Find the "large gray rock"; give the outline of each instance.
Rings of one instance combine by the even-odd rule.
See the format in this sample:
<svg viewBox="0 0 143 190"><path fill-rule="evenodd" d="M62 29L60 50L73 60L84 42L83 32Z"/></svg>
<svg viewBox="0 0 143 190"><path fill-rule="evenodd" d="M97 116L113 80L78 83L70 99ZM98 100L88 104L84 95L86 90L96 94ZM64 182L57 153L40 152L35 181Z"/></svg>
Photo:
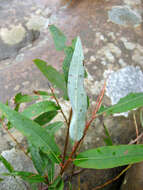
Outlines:
<svg viewBox="0 0 143 190"><path fill-rule="evenodd" d="M31 160L27 157L26 157L24 153L20 151L13 148L13 149L7 151L3 151L2 154L2 155L7 161L11 163L15 170L20 171L36 172L35 168L34 168ZM1 178L5 179L0 183L0 190L26 190L31 186L25 182L18 177L14 178L14 177L5 176L7 177L0 176L0 178ZM0 173L8 172L7 170L1 162L0 165Z"/></svg>

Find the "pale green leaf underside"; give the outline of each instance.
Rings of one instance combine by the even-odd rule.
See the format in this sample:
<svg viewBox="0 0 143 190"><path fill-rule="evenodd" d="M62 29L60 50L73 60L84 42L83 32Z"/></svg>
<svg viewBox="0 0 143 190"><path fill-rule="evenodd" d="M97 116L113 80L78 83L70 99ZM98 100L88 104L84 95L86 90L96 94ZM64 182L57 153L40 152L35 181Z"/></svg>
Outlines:
<svg viewBox="0 0 143 190"><path fill-rule="evenodd" d="M86 93L84 87L84 71L83 62L84 58L81 41L79 37L78 36L76 43L75 48L70 65L68 77L68 94L71 104L73 112L72 118L70 126L70 137L75 141L79 140L82 137L85 125L86 112L87 108L87 98Z"/></svg>
<svg viewBox="0 0 143 190"><path fill-rule="evenodd" d="M74 162L75 165L84 168L88 168L101 169L112 168L125 165L134 163L138 162L143 161L143 145L116 145L114 146L107 146L94 149L88 150L79 154L76 158Z"/></svg>

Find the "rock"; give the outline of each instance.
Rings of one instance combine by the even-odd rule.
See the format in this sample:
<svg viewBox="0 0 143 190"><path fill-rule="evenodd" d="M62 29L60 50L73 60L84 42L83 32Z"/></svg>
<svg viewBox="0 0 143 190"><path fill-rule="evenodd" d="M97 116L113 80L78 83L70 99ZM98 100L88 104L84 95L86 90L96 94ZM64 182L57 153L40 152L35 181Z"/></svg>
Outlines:
<svg viewBox="0 0 143 190"><path fill-rule="evenodd" d="M128 172L127 170L126 175L122 185L121 190L142 190L143 188L143 162L142 162L140 163L139 163L132 165L130 169L128 169Z"/></svg>
<svg viewBox="0 0 143 190"><path fill-rule="evenodd" d="M116 72L111 73L107 81L106 91L106 95L111 98L111 102L114 106L114 104L118 103L119 100L124 97L130 93L141 92L143 92L143 74L140 68L140 67L127 66L121 69Z"/></svg>
<svg viewBox="0 0 143 190"><path fill-rule="evenodd" d="M130 7L122 6L114 6L116 7L112 7L112 8L108 13L109 20L116 24L122 25L125 26L139 26L137 25L141 24L142 20L140 15L134 11L129 8Z"/></svg>
<svg viewBox="0 0 143 190"><path fill-rule="evenodd" d="M2 156L9 162L10 162L12 166L13 166L15 170L20 171L24 171L33 172L35 173L36 171L33 165L31 160L27 157L26 157L24 153L20 151L13 148L13 149L5 151L2 152ZM7 176L3 177L4 176L0 176L0 177L4 179L0 184L0 190L28 190L26 189L30 188L29 184L28 184L22 180L18 177L14 178L10 176L11 177ZM0 164L0 173L8 172L7 171L2 163L0 163Z"/></svg>

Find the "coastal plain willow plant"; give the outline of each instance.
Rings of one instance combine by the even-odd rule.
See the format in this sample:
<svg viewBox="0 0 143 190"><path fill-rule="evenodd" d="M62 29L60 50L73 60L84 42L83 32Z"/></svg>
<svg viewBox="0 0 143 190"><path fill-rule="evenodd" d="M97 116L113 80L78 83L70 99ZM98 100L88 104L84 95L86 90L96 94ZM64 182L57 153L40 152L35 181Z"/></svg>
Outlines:
<svg viewBox="0 0 143 190"><path fill-rule="evenodd" d="M143 93L132 93L123 98L115 105L108 107L101 106L103 96L104 94L105 84L98 98L96 107L91 116L90 120L86 122L86 117L89 101L84 88L84 79L87 75L83 64L84 58L81 41L79 37L75 38L72 42L71 46L66 46L66 37L58 28L51 24L49 28L53 38L56 50L65 52L65 58L63 62L63 73L58 72L55 68L48 64L44 61L39 59L35 59L34 62L37 67L49 81L48 83L51 93L49 93L42 91L34 91L34 95L23 95L19 93L14 97L15 108L11 109L7 104L0 103L0 107L1 115L0 120L1 126L8 131L13 127L22 133L27 139L29 152L23 150L32 160L37 172L38 173L33 173L21 171L16 171L1 154L0 160L7 169L7 173L0 174L6 176L18 176L31 184L35 183L38 184L42 182L43 186L42 190L60 190L64 189L64 182L63 175L67 168L71 163L78 167L85 168L99 169L112 168L143 161L143 145L112 145L112 140L110 139L110 146L106 146L88 150L78 153L77 150L86 135L86 133L92 122L99 115L104 114L108 115L112 114L125 112L143 106ZM65 138L65 143L64 150L61 151L55 141L54 136L55 132L64 124L62 121L52 122L53 118L59 113L57 112L61 112L67 126L67 134ZM71 109L69 114L69 118L66 118L58 100L58 96L54 92L53 86L61 90L64 99L70 101L71 105ZM67 152L67 146L70 139L72 140L73 146L71 153ZM21 113L19 110L21 103L30 103ZM61 167L59 174L55 177L55 165L57 164ZM39 96L42 100L35 104L35 100L39 100ZM51 101L51 96L55 100ZM107 136L109 135L106 129ZM35 187L36 190L39 186Z"/></svg>

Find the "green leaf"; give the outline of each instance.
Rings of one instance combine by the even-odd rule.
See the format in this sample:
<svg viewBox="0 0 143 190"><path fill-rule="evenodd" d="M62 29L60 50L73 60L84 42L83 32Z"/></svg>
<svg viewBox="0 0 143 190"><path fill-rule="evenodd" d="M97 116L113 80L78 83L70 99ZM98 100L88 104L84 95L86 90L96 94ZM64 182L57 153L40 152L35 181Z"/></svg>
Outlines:
<svg viewBox="0 0 143 190"><path fill-rule="evenodd" d="M52 35L57 52L58 51L60 51L64 49L65 48L66 38L64 34L55 26L54 25L50 25L49 28L50 31Z"/></svg>
<svg viewBox="0 0 143 190"><path fill-rule="evenodd" d="M143 161L143 145L118 145L114 146L107 146L88 150L79 154L74 161L74 164L77 166L84 168L104 169L108 168L112 168L129 164L137 163L138 162Z"/></svg>
<svg viewBox="0 0 143 190"><path fill-rule="evenodd" d="M83 62L84 58L81 41L79 37L78 37L76 42L75 49L73 54L72 59L70 66L68 78L68 93L72 108L73 112L72 118L70 126L70 137L75 141L77 141L82 137L85 126L86 115L87 107L87 96L84 87L84 71Z"/></svg>
<svg viewBox="0 0 143 190"><path fill-rule="evenodd" d="M63 64L63 71L66 83L68 82L68 74L70 65L74 50L72 47L66 47L64 50L66 56L64 60L62 66Z"/></svg>
<svg viewBox="0 0 143 190"><path fill-rule="evenodd" d="M40 150L29 142L28 145L29 143L29 148L33 163L36 169L40 175L44 175L46 165L45 167L45 163L42 158L40 154Z"/></svg>
<svg viewBox="0 0 143 190"><path fill-rule="evenodd" d="M64 124L63 122L60 121L52 123L45 127L45 128L50 134L54 135L56 131L60 129Z"/></svg>
<svg viewBox="0 0 143 190"><path fill-rule="evenodd" d="M61 177L59 176L54 182L53 184L48 187L48 190L63 190L64 186L64 183Z"/></svg>
<svg viewBox="0 0 143 190"><path fill-rule="evenodd" d="M143 93L131 93L129 94L125 97L120 99L120 101L116 104L108 108L102 109L103 110L99 112L99 114L106 113L107 113L107 115L113 114L115 113L119 113L126 112L133 109L138 108L142 106L143 106Z"/></svg>
<svg viewBox="0 0 143 190"><path fill-rule="evenodd" d="M22 95L22 93L18 93L15 97L14 100L16 105L17 104L28 102L31 102L38 99L40 98L37 96L31 96L26 94Z"/></svg>
<svg viewBox="0 0 143 190"><path fill-rule="evenodd" d="M62 74L56 70L56 69L49 65L47 65L47 63L42 60L38 59L35 59L34 62L35 64L40 70L44 75L51 83L52 85L56 85L55 86L63 91L65 98L67 98L67 93L66 84L63 74Z"/></svg>
<svg viewBox="0 0 143 190"><path fill-rule="evenodd" d="M5 167L10 173L14 171L14 169L12 165L1 155L0 156L0 162L2 162L3 163Z"/></svg>
<svg viewBox="0 0 143 190"><path fill-rule="evenodd" d="M45 124L50 122L57 114L59 112L55 111L48 111L50 112L46 112L42 114L33 120L36 122L40 125L45 125Z"/></svg>
<svg viewBox="0 0 143 190"><path fill-rule="evenodd" d="M57 162L60 163L60 161L57 155L61 154L54 140L44 128L43 128L35 122L31 120L23 115L22 114L10 109L9 107L1 103L0 104L0 109L2 112L6 117L14 126L16 129L20 131L23 135L27 137L27 138L32 144L38 148L40 148L53 159Z"/></svg>
<svg viewBox="0 0 143 190"><path fill-rule="evenodd" d="M16 176L14 177L18 176L22 178L22 179L31 183L33 183L46 182L44 177L38 174L33 173L29 172L19 171L14 171L11 173L4 173L1 175L10 176Z"/></svg>
<svg viewBox="0 0 143 190"><path fill-rule="evenodd" d="M0 178L0 182L1 182L5 179Z"/></svg>
<svg viewBox="0 0 143 190"><path fill-rule="evenodd" d="M58 105L57 107L56 104L54 102L50 101L41 101L43 102L39 102L31 105L22 112L23 115L29 118L31 118L41 114L42 113L48 112L51 111L55 111L59 109Z"/></svg>
<svg viewBox="0 0 143 190"><path fill-rule="evenodd" d="M106 137L104 138L104 142L105 142L107 146L112 146L113 145L112 140L109 133L107 128L103 122L103 125Z"/></svg>

